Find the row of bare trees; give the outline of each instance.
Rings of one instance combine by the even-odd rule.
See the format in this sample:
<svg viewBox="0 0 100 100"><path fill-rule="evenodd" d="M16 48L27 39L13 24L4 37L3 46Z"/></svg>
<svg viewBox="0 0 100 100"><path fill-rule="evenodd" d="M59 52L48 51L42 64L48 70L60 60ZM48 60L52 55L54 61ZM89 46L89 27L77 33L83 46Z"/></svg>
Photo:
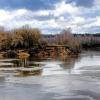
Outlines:
<svg viewBox="0 0 100 100"><path fill-rule="evenodd" d="M71 49L76 52L80 52L83 48L94 48L95 50L96 47L100 47L100 34L99 33L95 34L90 33L88 34L72 34L71 30L69 28L67 29L62 31L58 34L54 35L48 35L44 36L48 42L48 43L52 44L65 45L65 46L70 48Z"/></svg>
<svg viewBox="0 0 100 100"><path fill-rule="evenodd" d="M54 35L46 35L44 36L45 38L48 42L48 44L61 45L63 45L72 50L76 52L80 52L81 48L80 42L78 38L75 38L70 29L69 28L67 29L62 31L58 34Z"/></svg>

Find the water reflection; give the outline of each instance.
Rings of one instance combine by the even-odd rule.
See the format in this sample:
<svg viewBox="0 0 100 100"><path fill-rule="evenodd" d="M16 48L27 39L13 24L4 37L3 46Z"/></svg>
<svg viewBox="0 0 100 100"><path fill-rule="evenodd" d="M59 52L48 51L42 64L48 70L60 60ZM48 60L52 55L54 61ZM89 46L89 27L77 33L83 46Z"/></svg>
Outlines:
<svg viewBox="0 0 100 100"><path fill-rule="evenodd" d="M13 76L21 77L32 76L35 75L33 76L38 75L42 75L42 70L32 71L24 71L22 70L15 75Z"/></svg>
<svg viewBox="0 0 100 100"><path fill-rule="evenodd" d="M4 65L0 67L0 71L2 68L2 72L1 75L7 75L7 77L0 77L0 100L20 100L23 98L24 100L28 100L30 97L30 100L100 100L100 56L100 52L88 51L90 52L85 52L81 53L78 57L70 57L66 59L63 60L59 59L55 59L35 60L31 60L28 62L29 66L25 67L26 68L17 65L16 62L11 60L7 61L7 59L3 62L6 63L11 63L14 65L11 67L4 67ZM41 71L38 71L35 75L39 75L44 77L37 77L33 76L34 74L34 71L31 73L29 72L33 70L38 70L37 69ZM58 74L68 74L66 75L56 75ZM50 75L45 77L42 75ZM4 61L2 60L0 62L1 63ZM8 72L4 72L4 70L6 71ZM28 69L28 72L24 72L27 71ZM10 78L9 76L10 74Z"/></svg>
<svg viewBox="0 0 100 100"><path fill-rule="evenodd" d="M0 60L0 71L4 73L6 75L10 74L11 76L11 74L17 76L28 76L39 75L39 76L43 75L47 75L62 74L66 74L71 73L71 69L72 70L74 66L73 66L75 62L76 57L69 57L69 58L61 60L62 59L51 59L51 58L43 60L42 59L40 60L33 59L33 61L31 58L31 60L26 63L28 63L26 67L24 69L24 67L20 65L20 60L16 59L4 59Z"/></svg>
<svg viewBox="0 0 100 100"><path fill-rule="evenodd" d="M43 58L43 60L32 59L27 62L27 66L25 67L21 66L20 63L19 59L1 59L0 62L0 70L1 74L6 75L23 76L30 76L37 75L39 76L48 75L65 74L77 74L82 73L80 74L86 73L86 72L95 70L96 71L100 69L100 60L99 62L100 58L100 52L88 51L90 52L84 52L79 55L80 56L69 57L65 59L62 59L64 60L58 58L54 59L49 58L44 60Z"/></svg>

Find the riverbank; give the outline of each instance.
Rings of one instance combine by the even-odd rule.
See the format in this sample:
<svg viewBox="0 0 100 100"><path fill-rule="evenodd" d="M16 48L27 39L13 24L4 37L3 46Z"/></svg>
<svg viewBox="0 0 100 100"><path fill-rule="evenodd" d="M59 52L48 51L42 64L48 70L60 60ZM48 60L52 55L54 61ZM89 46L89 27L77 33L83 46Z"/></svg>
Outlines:
<svg viewBox="0 0 100 100"><path fill-rule="evenodd" d="M76 55L79 53L74 51L75 50L70 49L67 47L63 45L44 45L46 46L41 46L36 48L24 49L9 50L5 50L0 52L0 58L17 58L19 53L24 52L28 54L29 54L30 57L36 57L41 59L42 58L53 58L60 57L64 58L72 55Z"/></svg>

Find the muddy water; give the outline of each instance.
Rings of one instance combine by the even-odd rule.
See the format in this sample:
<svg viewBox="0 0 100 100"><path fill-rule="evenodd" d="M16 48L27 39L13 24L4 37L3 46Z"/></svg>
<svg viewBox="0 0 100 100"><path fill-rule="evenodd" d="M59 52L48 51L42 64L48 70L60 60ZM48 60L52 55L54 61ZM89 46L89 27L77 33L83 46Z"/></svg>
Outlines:
<svg viewBox="0 0 100 100"><path fill-rule="evenodd" d="M52 59L40 60L34 61L32 60L28 62L28 68L34 68L36 67L41 68L36 71L22 73L27 69L25 69L16 62L16 59L6 59L0 60L0 100L100 100L100 52L98 51L84 51L86 52L82 52L78 57L74 57L63 60L57 59Z"/></svg>

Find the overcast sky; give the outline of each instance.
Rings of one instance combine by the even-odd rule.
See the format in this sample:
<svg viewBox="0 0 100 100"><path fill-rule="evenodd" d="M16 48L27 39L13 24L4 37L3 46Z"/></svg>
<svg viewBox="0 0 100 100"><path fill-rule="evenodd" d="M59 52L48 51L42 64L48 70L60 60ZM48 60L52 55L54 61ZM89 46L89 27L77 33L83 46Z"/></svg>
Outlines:
<svg viewBox="0 0 100 100"><path fill-rule="evenodd" d="M17 28L22 26L26 24L30 25L32 27L36 28L40 28L44 34L55 33L56 33L66 28L71 27L73 32L78 32L76 31L83 32L100 32L100 0L0 0L0 26L4 26L8 29Z"/></svg>

